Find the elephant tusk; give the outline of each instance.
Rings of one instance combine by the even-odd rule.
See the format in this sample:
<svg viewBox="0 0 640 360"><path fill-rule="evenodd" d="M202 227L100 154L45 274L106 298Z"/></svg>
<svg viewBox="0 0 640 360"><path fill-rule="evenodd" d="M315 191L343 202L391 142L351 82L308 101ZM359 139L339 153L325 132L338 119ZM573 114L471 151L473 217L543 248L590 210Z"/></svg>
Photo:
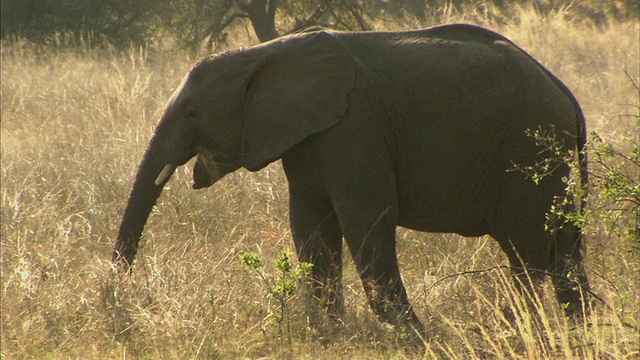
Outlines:
<svg viewBox="0 0 640 360"><path fill-rule="evenodd" d="M168 179L173 173L177 167L177 165L173 164L167 164L162 170L158 176L155 181L155 185L158 186Z"/></svg>

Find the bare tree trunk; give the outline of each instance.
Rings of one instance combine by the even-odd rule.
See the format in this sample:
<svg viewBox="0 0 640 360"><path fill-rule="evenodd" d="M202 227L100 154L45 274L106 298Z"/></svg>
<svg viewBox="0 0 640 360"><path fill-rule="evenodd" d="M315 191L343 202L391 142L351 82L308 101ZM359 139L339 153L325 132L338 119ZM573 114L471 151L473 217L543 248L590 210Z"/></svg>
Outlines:
<svg viewBox="0 0 640 360"><path fill-rule="evenodd" d="M275 20L276 11L280 1L278 0L253 0L245 2L246 1L237 0L236 5L243 11L247 13L257 36L260 42L265 42L279 37L280 35L276 29Z"/></svg>

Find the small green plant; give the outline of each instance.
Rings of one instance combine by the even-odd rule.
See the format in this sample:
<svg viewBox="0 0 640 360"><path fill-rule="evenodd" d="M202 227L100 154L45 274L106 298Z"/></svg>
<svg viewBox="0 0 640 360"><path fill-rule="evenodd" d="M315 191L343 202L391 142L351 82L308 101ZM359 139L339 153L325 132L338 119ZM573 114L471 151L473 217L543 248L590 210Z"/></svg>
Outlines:
<svg viewBox="0 0 640 360"><path fill-rule="evenodd" d="M616 146L609 142L605 141L596 133L592 133L591 145L593 149L593 162L597 165L591 173L594 184L598 189L601 197L600 202L604 203L599 214L600 219L610 232L619 237L628 238L633 241L632 251L640 254L640 142L638 138L640 131L640 108L638 113L635 117L635 135L625 135L623 146ZM630 145L625 150L624 145Z"/></svg>
<svg viewBox="0 0 640 360"><path fill-rule="evenodd" d="M269 305L269 314L268 318L274 321L278 328L281 344L285 341L285 330L288 344L292 344L291 333L292 316L290 306L291 300L299 294L300 289L300 285L308 279L313 268L313 264L301 262L296 266L292 261L293 253L290 251L284 251L276 257L275 266L276 270L271 273L265 270L265 266L264 262L257 253L250 252L241 254L240 257L244 267L249 273L256 274L265 290L268 294L275 302L275 306Z"/></svg>

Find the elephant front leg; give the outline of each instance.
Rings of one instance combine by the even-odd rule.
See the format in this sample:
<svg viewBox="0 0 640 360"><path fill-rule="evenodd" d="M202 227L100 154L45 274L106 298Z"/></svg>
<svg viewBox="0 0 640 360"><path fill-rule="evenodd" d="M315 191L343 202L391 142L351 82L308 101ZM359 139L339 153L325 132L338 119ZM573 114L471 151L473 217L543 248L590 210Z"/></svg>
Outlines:
<svg viewBox="0 0 640 360"><path fill-rule="evenodd" d="M290 191L290 219L293 236L299 260L313 264L312 275L314 284L313 295L318 302L331 318L338 319L342 318L344 314L344 298L342 286L342 234L337 219L330 202L321 196L305 191L296 191L293 187ZM315 324L320 323L319 319L315 319Z"/></svg>
<svg viewBox="0 0 640 360"><path fill-rule="evenodd" d="M381 321L395 325L403 339L409 339L421 344L425 339L426 329L415 313L410 303L401 276L396 251L395 231L396 227L395 214L392 207L385 208L376 206L345 206L339 214L346 241L359 273L371 307Z"/></svg>

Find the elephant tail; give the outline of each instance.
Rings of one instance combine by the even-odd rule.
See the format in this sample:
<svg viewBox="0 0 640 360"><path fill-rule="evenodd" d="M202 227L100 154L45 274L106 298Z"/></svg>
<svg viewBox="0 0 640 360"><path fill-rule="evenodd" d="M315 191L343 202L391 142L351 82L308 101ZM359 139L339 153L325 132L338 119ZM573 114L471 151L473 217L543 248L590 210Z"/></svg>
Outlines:
<svg viewBox="0 0 640 360"><path fill-rule="evenodd" d="M586 190L589 182L588 163L588 156L586 150L586 145L588 140L588 136L586 128L586 123L584 115L577 101L573 98L574 103L576 106L579 128L577 145L580 176L581 182L581 189L583 190L581 196L580 209L580 213L584 215L584 211L586 203L587 192Z"/></svg>
<svg viewBox="0 0 640 360"><path fill-rule="evenodd" d="M547 69L536 60L529 55L530 58L537 63L540 68L560 89L574 105L576 116L576 129L575 131L577 156L579 164L580 189L579 187L580 197L580 214L583 214L585 209L587 194L586 190L589 182L588 163L588 156L586 150L586 146L588 139L588 135L586 127L586 122L584 114L576 98L563 82L561 81Z"/></svg>
<svg viewBox="0 0 640 360"><path fill-rule="evenodd" d="M588 194L587 189L589 183L588 160L588 156L586 150L586 145L588 140L588 136L586 128L586 123L584 115L580 106L575 98L571 93L568 93L574 104L576 109L577 125L577 141L576 146L579 165L580 179L580 206L579 211L581 215L584 215L587 195Z"/></svg>

